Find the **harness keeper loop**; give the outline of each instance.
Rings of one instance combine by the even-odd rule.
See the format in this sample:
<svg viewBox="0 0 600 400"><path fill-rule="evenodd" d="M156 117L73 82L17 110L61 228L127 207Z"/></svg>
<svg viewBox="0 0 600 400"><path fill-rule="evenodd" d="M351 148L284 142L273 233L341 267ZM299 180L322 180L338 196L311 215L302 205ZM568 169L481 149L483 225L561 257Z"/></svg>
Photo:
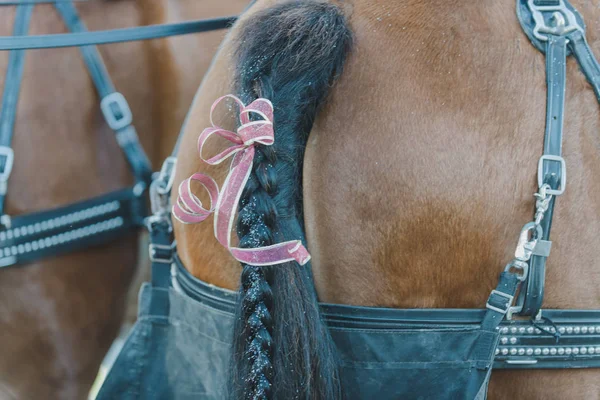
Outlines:
<svg viewBox="0 0 600 400"><path fill-rule="evenodd" d="M126 127L132 123L132 113L127 101L123 95L119 92L114 92L104 97L103 97L100 104L101 110L107 123L112 130L117 131Z"/></svg>

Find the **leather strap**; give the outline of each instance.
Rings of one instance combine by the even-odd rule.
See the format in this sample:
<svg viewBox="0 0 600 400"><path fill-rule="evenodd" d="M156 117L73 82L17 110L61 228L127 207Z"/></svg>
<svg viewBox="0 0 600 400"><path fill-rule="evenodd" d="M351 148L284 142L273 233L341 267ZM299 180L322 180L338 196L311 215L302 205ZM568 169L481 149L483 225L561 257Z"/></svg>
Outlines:
<svg viewBox="0 0 600 400"><path fill-rule="evenodd" d="M23 73L23 69L25 53L21 50L14 50L10 52L8 64L4 81L4 89L0 114L0 216L4 215L4 203L6 195L8 179L10 175L12 168L14 156L11 144L13 138L17 107ZM13 31L13 35L17 36L26 35L29 28L33 7L32 5L21 5L17 7Z"/></svg>
<svg viewBox="0 0 600 400"><path fill-rule="evenodd" d="M564 164L557 160L562 159L562 147L565 91L566 85L566 73L567 39L563 36L548 35L548 39L546 43L546 74L547 86L546 125L543 156L540 162L540 170L543 184L548 184L554 190L558 191L566 182L563 176L566 172L564 168ZM520 292L518 304L523 306L519 315L536 316L542 306L544 290L546 260L549 253L543 254L538 253L531 256L529 271L524 290ZM542 240L550 247L549 239L555 201L556 197L553 197L546 213L540 224L543 231ZM552 156L555 160L549 160L546 156Z"/></svg>
<svg viewBox="0 0 600 400"><path fill-rule="evenodd" d="M101 98L102 110L109 125L114 131L119 145L123 151L137 181L150 182L152 173L151 164L140 143L136 130L132 123L132 115L128 104L124 97L116 91L97 48L93 46L81 46L80 50L92 79ZM77 33L88 32L72 3L68 2L54 4L70 31Z"/></svg>
<svg viewBox="0 0 600 400"><path fill-rule="evenodd" d="M493 362L495 351L497 347L500 333L499 327L512 305L520 281L517 275L509 271L505 271L500 275L500 279L496 289L492 291L486 304L486 309L480 328L480 336L473 349L474 355L473 359L477 360L476 368L485 370L491 367Z"/></svg>
<svg viewBox="0 0 600 400"><path fill-rule="evenodd" d="M72 47L154 39L187 34L204 32L228 28L235 22L237 16L230 16L211 19L197 20L179 23L163 24L119 29L99 31L43 35L33 35L25 37L0 36L0 50L33 49L49 48Z"/></svg>
<svg viewBox="0 0 600 400"><path fill-rule="evenodd" d="M0 231L0 268L32 262L38 259L80 250L96 245L107 243L120 237L143 225L147 211L143 188L139 186L121 190L80 202L50 210L14 217L10 229Z"/></svg>

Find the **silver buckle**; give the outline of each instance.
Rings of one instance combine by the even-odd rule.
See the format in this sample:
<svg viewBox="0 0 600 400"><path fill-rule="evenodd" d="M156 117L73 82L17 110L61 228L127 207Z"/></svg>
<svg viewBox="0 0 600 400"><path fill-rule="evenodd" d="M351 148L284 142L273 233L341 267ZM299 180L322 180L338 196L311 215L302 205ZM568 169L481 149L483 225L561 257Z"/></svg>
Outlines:
<svg viewBox="0 0 600 400"><path fill-rule="evenodd" d="M504 314L506 314L511 307L512 304L515 296L493 289L488 298L488 302L486 302L486 308ZM495 294L508 300L507 304L506 309L501 309L490 304L489 303L489 297L490 297Z"/></svg>
<svg viewBox="0 0 600 400"><path fill-rule="evenodd" d="M156 189L159 194L163 195L167 195L171 190L175 176L175 172L177 161L176 157L171 156L166 158L162 165L160 172L156 180L158 181L158 185Z"/></svg>
<svg viewBox="0 0 600 400"><path fill-rule="evenodd" d="M173 261L172 253L173 247L172 245L167 245L149 244L149 257L151 262L163 263L167 264L171 264ZM171 255L168 259L166 258L157 257L158 251L156 250L168 250Z"/></svg>
<svg viewBox="0 0 600 400"><path fill-rule="evenodd" d="M13 149L7 146L0 146L0 157L5 157L4 167L0 171L0 194L4 195L7 191L7 182L12 170L14 161L14 153Z"/></svg>
<svg viewBox="0 0 600 400"><path fill-rule="evenodd" d="M566 164L564 158L560 156L552 155L544 155L540 157L538 164L538 187L541 188L544 183L543 181L544 177L543 173L544 169L544 162L549 161L560 162L560 185L559 189L553 189L551 188L546 190L546 193L552 195L560 195L564 193L566 187L567 177L566 168Z"/></svg>
<svg viewBox="0 0 600 400"><path fill-rule="evenodd" d="M132 113L127 101L121 93L117 92L114 92L102 98L100 105L101 110L107 123L112 130L116 131L125 127L132 123Z"/></svg>
<svg viewBox="0 0 600 400"><path fill-rule="evenodd" d="M526 280L528 275L529 264L523 260L514 259L506 265L504 271L506 272L510 272L516 275L517 279L522 282ZM520 273L511 271L513 268L522 272Z"/></svg>
<svg viewBox="0 0 600 400"><path fill-rule="evenodd" d="M553 5L539 6L535 4L535 0L528 0L528 5L535 23L533 33L536 38L542 41L548 41L548 36L543 34L564 35L576 30L583 32L582 28L579 24L574 13L566 7L564 0L559 0L558 5ZM543 13L551 13L552 13L553 26L550 26L546 21Z"/></svg>

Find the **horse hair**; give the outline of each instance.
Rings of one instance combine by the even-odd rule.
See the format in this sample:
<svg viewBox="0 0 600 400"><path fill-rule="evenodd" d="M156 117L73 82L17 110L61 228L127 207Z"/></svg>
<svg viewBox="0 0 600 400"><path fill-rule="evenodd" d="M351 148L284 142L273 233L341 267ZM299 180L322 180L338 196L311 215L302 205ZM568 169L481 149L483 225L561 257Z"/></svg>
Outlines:
<svg viewBox="0 0 600 400"><path fill-rule="evenodd" d="M246 104L259 97L270 99L274 105L275 144L271 146L257 145L253 169L241 198L237 226L241 247L257 247L294 239L304 239L303 224L301 178L302 162L307 139L319 108L341 70L352 43L352 36L345 18L336 6L321 1L304 0L283 3L257 13L243 25L237 44L236 92ZM336 355L332 340L321 317L309 266L300 267L295 261L269 267L243 266L235 326L232 368L232 398L257 399L335 399L341 397Z"/></svg>

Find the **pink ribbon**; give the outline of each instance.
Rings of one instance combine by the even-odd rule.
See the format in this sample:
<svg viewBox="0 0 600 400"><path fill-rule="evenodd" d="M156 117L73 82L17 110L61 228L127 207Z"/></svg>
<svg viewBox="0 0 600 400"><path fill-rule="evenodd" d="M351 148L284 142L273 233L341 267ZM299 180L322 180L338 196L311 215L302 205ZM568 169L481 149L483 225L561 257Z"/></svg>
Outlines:
<svg viewBox="0 0 600 400"><path fill-rule="evenodd" d="M226 95L216 100L211 107L210 118L212 127L204 129L198 140L198 148L201 159L211 165L219 164L229 157L233 157L229 173L220 192L215 181L207 175L197 173L182 182L179 187L179 193L176 203L173 207L173 216L179 221L185 224L197 223L203 221L214 211L214 230L217 240L239 261L246 264L258 266L274 265L296 260L302 266L310 260L310 255L299 239L257 248L240 248L231 246L231 234L235 218L235 214L242 192L251 173L255 151L254 144L272 145L274 141L273 120L273 105L269 100L262 98L257 99L247 106L238 98L232 95ZM240 107L240 126L235 133L224 129L215 124L212 115L217 105L226 98L233 99ZM206 159L201 155L205 144L212 135L220 136L233 144L213 157ZM199 182L209 194L211 204L209 209L205 208L199 198L191 192L191 181ZM250 112L263 118L255 121L250 121Z"/></svg>

